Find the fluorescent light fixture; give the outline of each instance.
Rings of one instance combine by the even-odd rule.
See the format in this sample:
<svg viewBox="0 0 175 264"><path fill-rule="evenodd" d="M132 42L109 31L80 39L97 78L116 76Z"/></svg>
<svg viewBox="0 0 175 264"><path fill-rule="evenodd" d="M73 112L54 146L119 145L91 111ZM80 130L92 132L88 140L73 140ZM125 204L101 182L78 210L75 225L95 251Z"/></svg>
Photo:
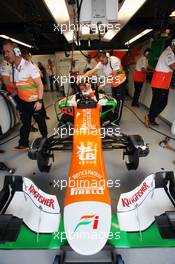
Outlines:
<svg viewBox="0 0 175 264"><path fill-rule="evenodd" d="M81 41L79 39L78 43L77 40L74 40L74 44L75 42L76 46L80 46L81 45Z"/></svg>
<svg viewBox="0 0 175 264"><path fill-rule="evenodd" d="M88 43L88 47L92 46L91 45L91 42L89 38Z"/></svg>
<svg viewBox="0 0 175 264"><path fill-rule="evenodd" d="M125 0L118 13L118 22L120 23L124 23L126 24L134 15L146 1L147 0Z"/></svg>
<svg viewBox="0 0 175 264"><path fill-rule="evenodd" d="M61 24L59 23L64 23L69 22L70 19L67 7L65 0L43 0L50 12L56 22L56 23Z"/></svg>
<svg viewBox="0 0 175 264"><path fill-rule="evenodd" d="M74 32L72 31L67 31L63 33L64 35L64 36L68 42L68 43L72 43L73 41L74 36Z"/></svg>
<svg viewBox="0 0 175 264"><path fill-rule="evenodd" d="M127 49L118 49L114 51L120 51L127 52L129 50Z"/></svg>
<svg viewBox="0 0 175 264"><path fill-rule="evenodd" d="M8 39L16 43L27 47L31 48L34 47L28 44L15 39L10 37L6 35L0 35L1 38Z"/></svg>
<svg viewBox="0 0 175 264"><path fill-rule="evenodd" d="M108 30L108 32L104 35L103 40L106 41L110 41L116 34L119 30Z"/></svg>
<svg viewBox="0 0 175 264"><path fill-rule="evenodd" d="M154 29L147 29L143 31L142 32L131 39L124 44L127 45L128 45L140 38L145 35L152 31Z"/></svg>
<svg viewBox="0 0 175 264"><path fill-rule="evenodd" d="M175 11L173 11L170 15L170 17L175 17Z"/></svg>
<svg viewBox="0 0 175 264"><path fill-rule="evenodd" d="M109 33L107 32L103 38L103 40L105 40L109 41L124 27L135 14L141 7L146 1L147 0L125 0L118 13L118 18L117 20L120 25L120 29L119 30L115 30L115 35L114 33L109 35L106 35Z"/></svg>
<svg viewBox="0 0 175 264"><path fill-rule="evenodd" d="M88 26L83 26L82 25L81 30L82 35L89 35L90 33L90 27Z"/></svg>

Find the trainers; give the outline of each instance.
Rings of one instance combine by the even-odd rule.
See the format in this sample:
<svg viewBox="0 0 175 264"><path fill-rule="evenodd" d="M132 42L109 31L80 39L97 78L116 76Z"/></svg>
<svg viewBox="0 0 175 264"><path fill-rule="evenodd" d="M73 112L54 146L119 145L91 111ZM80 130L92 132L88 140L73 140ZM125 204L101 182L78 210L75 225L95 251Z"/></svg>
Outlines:
<svg viewBox="0 0 175 264"><path fill-rule="evenodd" d="M132 103L131 106L135 107L139 107L140 106L139 103Z"/></svg>
<svg viewBox="0 0 175 264"><path fill-rule="evenodd" d="M27 146L18 145L18 146L12 148L12 150L17 151L22 151L29 150L29 147Z"/></svg>
<svg viewBox="0 0 175 264"><path fill-rule="evenodd" d="M159 124L155 121L149 123L154 126L159 126Z"/></svg>
<svg viewBox="0 0 175 264"><path fill-rule="evenodd" d="M148 117L147 114L144 118L144 123L145 127L149 128L150 126L150 122Z"/></svg>

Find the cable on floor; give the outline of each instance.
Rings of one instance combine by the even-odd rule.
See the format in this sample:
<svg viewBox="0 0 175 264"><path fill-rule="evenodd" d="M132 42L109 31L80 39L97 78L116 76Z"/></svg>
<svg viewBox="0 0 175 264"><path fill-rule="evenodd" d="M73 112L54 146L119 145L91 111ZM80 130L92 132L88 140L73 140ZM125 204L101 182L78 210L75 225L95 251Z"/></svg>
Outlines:
<svg viewBox="0 0 175 264"><path fill-rule="evenodd" d="M159 134L169 138L170 139L175 140L175 138L168 135L164 133L163 132L151 127L149 128ZM124 104L124 108L125 107L136 116L136 117L144 126L144 123L142 119L135 113L136 112L131 109L131 108Z"/></svg>

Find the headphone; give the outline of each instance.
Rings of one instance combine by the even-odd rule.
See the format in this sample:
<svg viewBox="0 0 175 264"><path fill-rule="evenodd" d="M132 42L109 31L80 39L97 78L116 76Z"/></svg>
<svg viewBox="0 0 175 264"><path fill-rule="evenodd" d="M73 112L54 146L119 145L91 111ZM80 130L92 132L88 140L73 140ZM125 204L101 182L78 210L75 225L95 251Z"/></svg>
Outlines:
<svg viewBox="0 0 175 264"><path fill-rule="evenodd" d="M110 53L108 52L107 52L100 50L98 55L100 56L101 55L106 56L108 59L110 57Z"/></svg>
<svg viewBox="0 0 175 264"><path fill-rule="evenodd" d="M172 38L171 45L175 45L175 37L173 40Z"/></svg>
<svg viewBox="0 0 175 264"><path fill-rule="evenodd" d="M13 50L16 57L17 55L17 57L21 56L21 52L19 48L20 47L14 47Z"/></svg>
<svg viewBox="0 0 175 264"><path fill-rule="evenodd" d="M146 55L146 56L150 54L151 53L151 49L149 48L148 48L144 51L144 55Z"/></svg>

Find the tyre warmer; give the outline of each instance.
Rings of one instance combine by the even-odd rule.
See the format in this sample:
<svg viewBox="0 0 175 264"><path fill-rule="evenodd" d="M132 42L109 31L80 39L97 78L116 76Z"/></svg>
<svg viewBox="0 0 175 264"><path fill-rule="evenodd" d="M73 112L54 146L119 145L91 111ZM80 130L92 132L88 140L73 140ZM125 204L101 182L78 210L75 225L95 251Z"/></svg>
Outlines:
<svg viewBox="0 0 175 264"><path fill-rule="evenodd" d="M1 216L9 214L21 218L28 228L37 233L52 233L57 231L60 223L60 208L56 196L48 194L39 189L30 179L24 177L18 176L6 176L4 182L4 186L0 193L0 210Z"/></svg>
<svg viewBox="0 0 175 264"><path fill-rule="evenodd" d="M143 231L150 227L151 224L155 221L155 217L160 215L167 211L174 211L175 199L175 187L174 176L173 172L159 172L149 176L137 187L133 190L127 193L121 193L117 207L117 212L120 228L120 229L124 231L131 232Z"/></svg>
<svg viewBox="0 0 175 264"><path fill-rule="evenodd" d="M0 243L13 242L15 242L17 240L22 224L22 219L19 218L12 215L0 215Z"/></svg>
<svg viewBox="0 0 175 264"><path fill-rule="evenodd" d="M165 239L175 239L175 211L168 211L163 214L155 217L157 226L161 235L162 238Z"/></svg>

